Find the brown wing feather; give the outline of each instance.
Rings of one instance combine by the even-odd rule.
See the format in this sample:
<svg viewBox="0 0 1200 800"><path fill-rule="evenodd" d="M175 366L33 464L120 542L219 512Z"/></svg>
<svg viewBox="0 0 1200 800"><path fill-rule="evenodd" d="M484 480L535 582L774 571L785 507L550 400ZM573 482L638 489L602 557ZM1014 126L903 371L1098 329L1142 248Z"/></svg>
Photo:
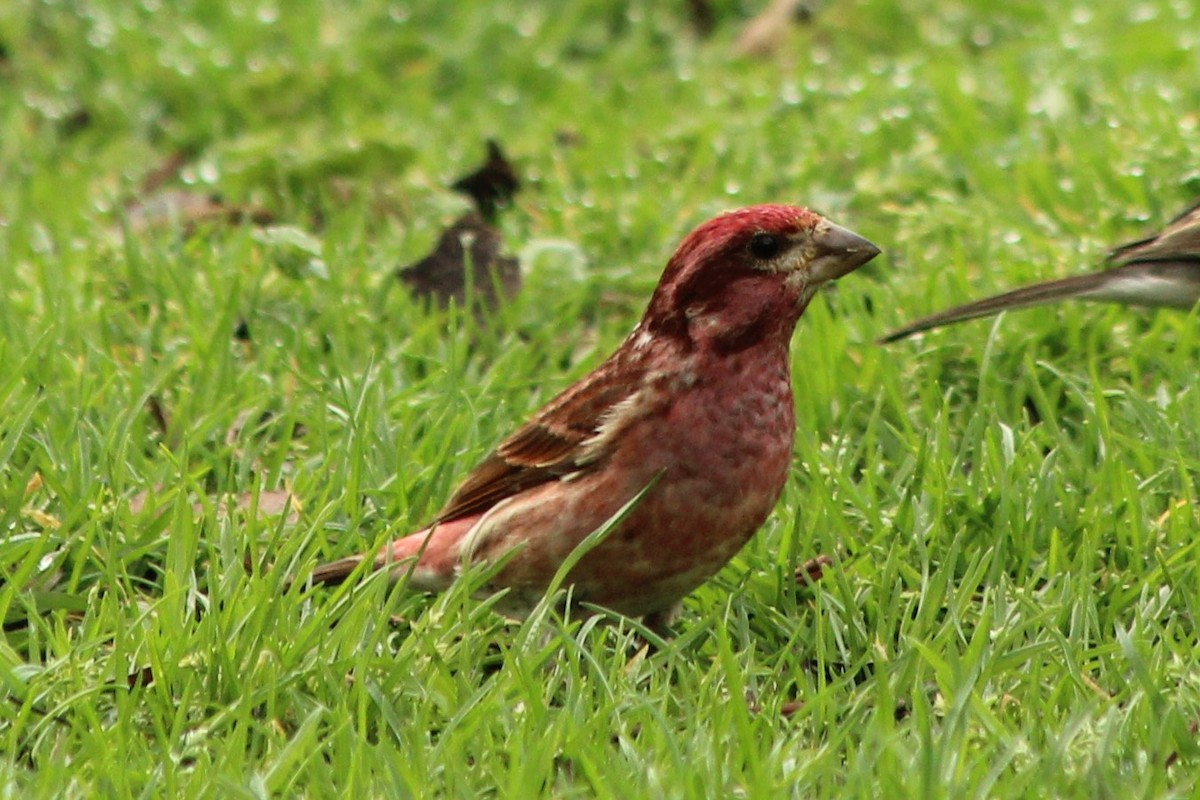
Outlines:
<svg viewBox="0 0 1200 800"><path fill-rule="evenodd" d="M535 419L521 428L497 447L497 455L509 462L533 468L549 466L560 462L570 454L591 431L590 423L584 431L576 431L559 427L557 430L548 427L546 422Z"/></svg>
<svg viewBox="0 0 1200 800"><path fill-rule="evenodd" d="M502 500L556 478L556 474L550 469L524 466L510 462L494 452L478 466L455 492L433 521L438 523L450 521L486 511Z"/></svg>
<svg viewBox="0 0 1200 800"><path fill-rule="evenodd" d="M636 359L628 358L623 347L597 370L559 395L540 410L532 420L502 442L497 449L473 470L437 515L435 522L444 522L483 512L503 500L547 482L591 468L603 460L590 452L585 460L582 445L599 431L609 411L639 388L642 375Z"/></svg>
<svg viewBox="0 0 1200 800"><path fill-rule="evenodd" d="M1140 261L1180 260L1185 261L1200 260L1200 199L1178 215L1156 235L1122 245L1112 250L1108 256L1108 261L1116 263L1126 263Z"/></svg>

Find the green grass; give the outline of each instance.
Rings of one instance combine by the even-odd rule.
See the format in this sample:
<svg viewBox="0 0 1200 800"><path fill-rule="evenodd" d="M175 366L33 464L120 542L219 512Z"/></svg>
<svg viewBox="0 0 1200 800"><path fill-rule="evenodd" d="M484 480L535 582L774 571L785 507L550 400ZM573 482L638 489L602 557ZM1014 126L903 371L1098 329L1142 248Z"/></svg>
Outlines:
<svg viewBox="0 0 1200 800"><path fill-rule="evenodd" d="M1181 0L1086 4L830 0L765 61L736 57L731 42L758 2L718 2L714 37L697 39L677 3L382 4L11 2L0 16L0 570L0 796L405 796L1194 797L1197 791L1200 617L1200 315L1075 305L975 322L883 350L872 339L908 318L1020 282L1094 267L1107 247L1162 223L1200 192L1200 39L1196 9ZM882 246L886 254L812 305L793 344L799 429L793 478L772 520L724 572L689 598L676 638L653 654L638 650L635 627L576 620L507 624L461 586L438 599L405 595L377 580L315 593L287 581L321 561L373 546L426 520L473 462L528 413L597 363L633 325L671 249L690 227L724 208L764 201L809 202ZM390 271L421 256L465 204L443 187L478 162L486 136L500 138L526 183L501 226L526 269L526 289L486 332L407 298ZM181 148L195 153L177 184L266 209L309 241L237 224L131 232L122 209L145 174ZM814 589L797 592L790 574L817 552L838 560ZM230 509L230 497L269 502L291 491L292 514Z"/></svg>

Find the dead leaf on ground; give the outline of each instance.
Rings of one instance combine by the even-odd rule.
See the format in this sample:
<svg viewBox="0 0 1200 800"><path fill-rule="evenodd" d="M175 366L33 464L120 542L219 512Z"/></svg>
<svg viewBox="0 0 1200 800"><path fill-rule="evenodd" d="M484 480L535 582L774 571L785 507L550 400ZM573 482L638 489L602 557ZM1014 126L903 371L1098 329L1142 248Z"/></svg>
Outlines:
<svg viewBox="0 0 1200 800"><path fill-rule="evenodd" d="M498 231L483 220L478 213L471 212L460 218L442 234L433 252L414 264L397 270L397 277L411 288L418 298L435 300L443 308L454 302L461 307L465 305L469 287L472 296L472 308L477 312L496 308L501 298L513 298L520 289L521 281L519 265L516 258L501 255L502 240Z"/></svg>
<svg viewBox="0 0 1200 800"><path fill-rule="evenodd" d="M584 137L578 130L570 128L560 128L554 132L554 140L556 145L565 148L576 147L584 144Z"/></svg>
<svg viewBox="0 0 1200 800"><path fill-rule="evenodd" d="M804 708L805 704L802 700L792 700L782 703L779 707L778 712L781 717L788 718ZM763 712L763 707L758 701L756 694L752 692L747 692L746 696L746 700L748 708L753 714L759 714Z"/></svg>
<svg viewBox="0 0 1200 800"><path fill-rule="evenodd" d="M57 127L60 134L64 137L69 137L79 133L90 127L93 121L93 116L90 110L84 106L79 106L58 120Z"/></svg>
<svg viewBox="0 0 1200 800"><path fill-rule="evenodd" d="M219 516L226 516L232 507L234 511L246 513L255 508L259 517L274 517L286 514L286 523L293 524L299 520L299 514L303 509L302 503L289 491L285 489L241 493L236 495L223 495L210 498L210 502L194 501L191 506L194 516L199 517L204 515L209 505L215 507ZM140 491L131 498L128 506L131 514L137 515L149 508L158 510L158 499L164 495L164 487L159 485L150 489Z"/></svg>
<svg viewBox="0 0 1200 800"><path fill-rule="evenodd" d="M490 139L486 142L487 156L485 161L478 169L453 182L451 188L469 196L474 200L481 215L486 221L494 221L497 208L507 205L520 187L520 182L513 166L504 155L497 141Z"/></svg>
<svg viewBox="0 0 1200 800"><path fill-rule="evenodd" d="M795 577L796 583L801 586L809 586L821 579L824 573L824 569L833 565L833 559L826 555L820 555L806 561L795 570Z"/></svg>
<svg viewBox="0 0 1200 800"><path fill-rule="evenodd" d="M248 427L252 429L265 425L273 419L273 413L268 410L243 410L235 419L226 432L224 441L227 446L236 447L243 433Z"/></svg>
<svg viewBox="0 0 1200 800"><path fill-rule="evenodd" d="M1173 751L1165 760L1164 766L1169 769L1179 760L1179 751ZM1188 725L1188 731L1190 735L1195 736L1200 732L1200 721L1194 720Z"/></svg>
<svg viewBox="0 0 1200 800"><path fill-rule="evenodd" d="M693 28L699 37L706 38L712 34L716 26L716 15L711 0L687 0L686 7Z"/></svg>
<svg viewBox="0 0 1200 800"><path fill-rule="evenodd" d="M130 230L138 234L177 225L189 236L199 225L212 223L235 224L247 221L255 225L265 225L273 221L273 215L264 209L251 206L226 203L218 194L200 192L184 188L164 188L172 181L178 179L182 170L196 155L195 148L185 147L173 152L143 176L136 194L123 204Z"/></svg>
<svg viewBox="0 0 1200 800"><path fill-rule="evenodd" d="M274 214L264 209L247 205L227 204L217 194L208 194L181 189L167 189L149 196L135 200L125 208L130 230L138 234L178 225L185 235L191 235L199 227L206 224L227 224L234 225L246 222L258 226L269 225L274 219Z"/></svg>
<svg viewBox="0 0 1200 800"><path fill-rule="evenodd" d="M258 514L266 516L278 516L286 513L288 522L297 522L302 508L300 502L288 490L271 490L263 492L258 492L257 496L252 493L243 493L236 496L235 507L240 511L248 511L252 508L257 508Z"/></svg>
<svg viewBox="0 0 1200 800"><path fill-rule="evenodd" d="M765 9L746 23L734 44L734 50L737 54L745 56L763 57L772 54L780 45L793 22L809 22L815 12L815 0L772 0Z"/></svg>
<svg viewBox="0 0 1200 800"><path fill-rule="evenodd" d="M173 179L178 177L183 167L195 156L195 152L190 148L180 148L169 155L166 159L143 176L139 189L139 196L143 197L153 194ZM136 197L132 202L136 202Z"/></svg>
<svg viewBox="0 0 1200 800"><path fill-rule="evenodd" d="M166 438L171 428L171 424L169 415L160 397L156 394L152 394L147 399L145 406L161 435Z"/></svg>
<svg viewBox="0 0 1200 800"><path fill-rule="evenodd" d="M136 670L128 675L126 681L128 688L131 689L151 686L154 682L154 675L152 666L146 666Z"/></svg>

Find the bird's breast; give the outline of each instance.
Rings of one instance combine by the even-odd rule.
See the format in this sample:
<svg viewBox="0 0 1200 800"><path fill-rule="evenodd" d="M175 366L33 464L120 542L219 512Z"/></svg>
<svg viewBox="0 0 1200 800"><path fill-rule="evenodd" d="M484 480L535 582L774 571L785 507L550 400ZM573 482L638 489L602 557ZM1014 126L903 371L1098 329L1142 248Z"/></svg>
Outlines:
<svg viewBox="0 0 1200 800"><path fill-rule="evenodd" d="M764 522L782 493L791 458L795 422L786 351L765 354L748 352L713 360L695 354L667 369L646 372L644 384L607 422L595 443L597 459L588 469L570 479L543 485L486 514L471 537L470 558L494 559L513 552L496 583L512 589L510 613L534 599L570 552L654 480L654 484L628 516L570 573L577 597L634 616L666 609L723 567Z"/></svg>

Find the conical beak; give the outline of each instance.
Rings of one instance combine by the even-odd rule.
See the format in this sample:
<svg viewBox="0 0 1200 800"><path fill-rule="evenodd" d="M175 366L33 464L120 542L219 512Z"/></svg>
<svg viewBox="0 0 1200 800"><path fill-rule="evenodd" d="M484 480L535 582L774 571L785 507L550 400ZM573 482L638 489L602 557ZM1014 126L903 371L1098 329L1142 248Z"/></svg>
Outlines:
<svg viewBox="0 0 1200 800"><path fill-rule="evenodd" d="M812 246L815 253L808 269L810 286L838 278L850 272L869 261L880 253L880 249L868 240L849 230L826 221L817 228L813 235Z"/></svg>

